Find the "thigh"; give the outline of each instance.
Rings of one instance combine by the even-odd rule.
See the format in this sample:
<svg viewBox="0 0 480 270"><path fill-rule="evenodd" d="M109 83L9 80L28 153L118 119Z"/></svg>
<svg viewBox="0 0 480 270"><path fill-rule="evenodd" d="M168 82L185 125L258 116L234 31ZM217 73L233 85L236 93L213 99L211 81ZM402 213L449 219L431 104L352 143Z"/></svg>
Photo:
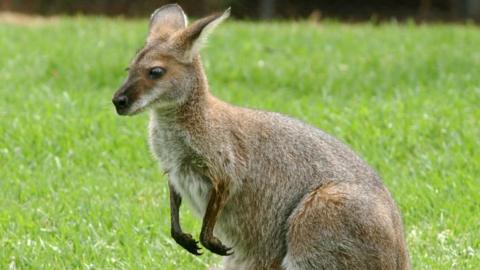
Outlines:
<svg viewBox="0 0 480 270"><path fill-rule="evenodd" d="M403 255L398 245L398 230L391 218L392 210L389 202L384 200L383 196L365 196L365 191L360 187L343 184L325 184L305 196L289 218L287 238L287 254L283 262L284 268L288 270L333 269L407 269L402 267Z"/></svg>

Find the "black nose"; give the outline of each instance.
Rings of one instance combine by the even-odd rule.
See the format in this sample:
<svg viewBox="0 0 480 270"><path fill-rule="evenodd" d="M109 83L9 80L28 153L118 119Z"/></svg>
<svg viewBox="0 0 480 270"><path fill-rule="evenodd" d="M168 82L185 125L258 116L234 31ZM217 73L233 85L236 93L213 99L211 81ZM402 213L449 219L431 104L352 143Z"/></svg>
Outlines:
<svg viewBox="0 0 480 270"><path fill-rule="evenodd" d="M124 109L128 107L128 97L124 95L116 97L112 100L112 101L116 107L116 108L120 109Z"/></svg>

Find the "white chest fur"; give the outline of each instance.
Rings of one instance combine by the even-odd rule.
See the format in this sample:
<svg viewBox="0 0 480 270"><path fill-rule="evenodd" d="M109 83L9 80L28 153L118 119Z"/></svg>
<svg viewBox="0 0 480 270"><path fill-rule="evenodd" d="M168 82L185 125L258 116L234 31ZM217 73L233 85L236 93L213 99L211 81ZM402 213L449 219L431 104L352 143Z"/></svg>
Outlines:
<svg viewBox="0 0 480 270"><path fill-rule="evenodd" d="M169 181L179 195L187 201L194 213L202 217L204 214L208 201L208 197L211 185L209 181L202 176L195 167L194 161L192 161L192 151L185 142L185 138L182 133L175 129L174 127L163 122L152 111L149 127L149 138L150 148L155 157L160 161L160 164L164 171L168 172Z"/></svg>

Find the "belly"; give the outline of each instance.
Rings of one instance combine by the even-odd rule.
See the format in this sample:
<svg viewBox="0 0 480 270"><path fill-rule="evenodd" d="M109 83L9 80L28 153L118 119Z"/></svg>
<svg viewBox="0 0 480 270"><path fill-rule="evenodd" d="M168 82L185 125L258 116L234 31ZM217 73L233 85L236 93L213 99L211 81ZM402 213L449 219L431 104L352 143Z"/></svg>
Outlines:
<svg viewBox="0 0 480 270"><path fill-rule="evenodd" d="M169 180L172 185L177 193L184 199L196 215L203 217L205 213L206 207L208 203L209 193L211 185L207 179L205 179L199 174L191 170L183 170L181 171L177 169L169 172Z"/></svg>

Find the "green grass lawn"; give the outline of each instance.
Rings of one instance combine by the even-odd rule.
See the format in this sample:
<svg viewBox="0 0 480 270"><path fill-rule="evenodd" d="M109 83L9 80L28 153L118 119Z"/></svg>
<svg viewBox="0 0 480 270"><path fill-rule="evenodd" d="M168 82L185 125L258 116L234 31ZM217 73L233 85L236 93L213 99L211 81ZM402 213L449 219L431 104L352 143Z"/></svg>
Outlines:
<svg viewBox="0 0 480 270"><path fill-rule="evenodd" d="M211 39L203 57L213 93L233 104L281 112L299 118L328 132L348 143L380 172L402 211L411 258L415 269L480 269L480 29L474 26L361 25L292 23L246 23L230 21L220 27ZM143 45L147 22L87 18L63 19L35 25L15 25L0 23L0 269L201 269L218 262L219 258L208 253L197 258L182 250L170 237L167 181L150 155L147 144L147 114L129 118L117 117L110 99L126 74L124 70L137 49ZM200 223L184 208L181 219L186 230L198 236Z"/></svg>

